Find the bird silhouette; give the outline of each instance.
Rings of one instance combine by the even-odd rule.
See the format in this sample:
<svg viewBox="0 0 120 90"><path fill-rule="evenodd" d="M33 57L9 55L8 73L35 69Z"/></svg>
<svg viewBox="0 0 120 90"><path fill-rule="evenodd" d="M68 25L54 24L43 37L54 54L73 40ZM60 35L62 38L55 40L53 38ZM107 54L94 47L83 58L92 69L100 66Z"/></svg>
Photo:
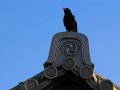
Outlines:
<svg viewBox="0 0 120 90"><path fill-rule="evenodd" d="M70 31L77 32L77 23L74 16L70 10L69 8L64 8L63 11L64 9L64 14L65 14L63 19L64 25L65 26L67 31L70 32Z"/></svg>

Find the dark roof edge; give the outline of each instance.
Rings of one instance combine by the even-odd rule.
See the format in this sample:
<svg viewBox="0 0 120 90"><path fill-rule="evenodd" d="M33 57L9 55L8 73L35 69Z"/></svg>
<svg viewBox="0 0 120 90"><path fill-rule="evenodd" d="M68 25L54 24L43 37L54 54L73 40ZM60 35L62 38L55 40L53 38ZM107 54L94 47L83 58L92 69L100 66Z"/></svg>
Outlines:
<svg viewBox="0 0 120 90"><path fill-rule="evenodd" d="M97 78L100 79L107 79L97 73L95 72L94 72ZM117 85L113 83L113 84L116 88L116 89L120 90L120 86Z"/></svg>

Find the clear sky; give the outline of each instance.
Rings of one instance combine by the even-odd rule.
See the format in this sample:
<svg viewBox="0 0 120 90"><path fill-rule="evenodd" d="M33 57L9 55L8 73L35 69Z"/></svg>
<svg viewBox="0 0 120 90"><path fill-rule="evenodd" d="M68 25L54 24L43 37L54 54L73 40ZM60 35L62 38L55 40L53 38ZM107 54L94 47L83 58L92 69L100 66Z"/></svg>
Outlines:
<svg viewBox="0 0 120 90"><path fill-rule="evenodd" d="M43 70L43 63L47 60L51 42L52 36L56 33L65 31L65 27L63 25L63 12L62 8L67 7L71 9L77 19L79 32L80 32L88 36L89 40L90 52L92 62L95 64L95 71L101 75L111 80L115 83L119 85L120 85L120 0L0 0L0 90L8 90L13 87L17 85L20 81L24 81L29 78L37 74Z"/></svg>

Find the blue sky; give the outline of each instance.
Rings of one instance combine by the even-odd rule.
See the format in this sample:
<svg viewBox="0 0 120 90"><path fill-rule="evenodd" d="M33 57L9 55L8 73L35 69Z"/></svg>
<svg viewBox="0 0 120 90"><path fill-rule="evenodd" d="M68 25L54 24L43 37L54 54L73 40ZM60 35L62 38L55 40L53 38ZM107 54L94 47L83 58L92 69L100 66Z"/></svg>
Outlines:
<svg viewBox="0 0 120 90"><path fill-rule="evenodd" d="M77 19L79 32L80 32L88 36L89 40L90 52L92 62L95 64L95 71L101 75L111 80L115 83L119 85L120 85L120 0L68 0L70 1L64 0L10 0L0 0L0 90L8 90L13 87L17 85L20 81L24 81L29 78L37 74L43 70L43 63L47 60L49 52L52 36L56 33L65 31L65 27L63 25L63 12L62 8L67 7L71 9Z"/></svg>

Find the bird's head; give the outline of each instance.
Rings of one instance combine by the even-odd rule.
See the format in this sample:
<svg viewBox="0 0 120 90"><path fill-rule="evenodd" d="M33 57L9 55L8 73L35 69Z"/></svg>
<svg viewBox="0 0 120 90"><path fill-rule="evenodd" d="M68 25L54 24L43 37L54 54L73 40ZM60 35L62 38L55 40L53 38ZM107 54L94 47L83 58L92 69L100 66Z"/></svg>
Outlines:
<svg viewBox="0 0 120 90"><path fill-rule="evenodd" d="M65 14L67 15L68 14L72 14L72 13L69 8L63 8Z"/></svg>

